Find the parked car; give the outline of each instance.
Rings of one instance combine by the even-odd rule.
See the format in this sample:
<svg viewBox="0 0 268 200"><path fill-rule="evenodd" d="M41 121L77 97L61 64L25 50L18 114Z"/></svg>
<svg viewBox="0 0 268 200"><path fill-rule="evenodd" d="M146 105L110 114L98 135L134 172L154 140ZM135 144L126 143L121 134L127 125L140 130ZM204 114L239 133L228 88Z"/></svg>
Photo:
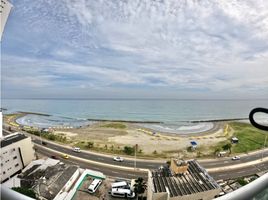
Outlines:
<svg viewBox="0 0 268 200"><path fill-rule="evenodd" d="M122 158L123 157L117 156L113 158L113 160L119 162L123 162L125 160Z"/></svg>
<svg viewBox="0 0 268 200"><path fill-rule="evenodd" d="M236 156L232 157L232 160L240 160L240 157L239 156Z"/></svg>
<svg viewBox="0 0 268 200"><path fill-rule="evenodd" d="M44 141L42 141L41 143L42 145L46 145L48 144Z"/></svg>
<svg viewBox="0 0 268 200"><path fill-rule="evenodd" d="M73 151L78 153L82 151L81 150L79 147L75 147L74 146Z"/></svg>
<svg viewBox="0 0 268 200"><path fill-rule="evenodd" d="M95 193L99 186L101 185L102 181L101 179L94 179L92 183L90 184L88 188L90 194L91 193Z"/></svg>
<svg viewBox="0 0 268 200"><path fill-rule="evenodd" d="M64 154L61 156L65 159L68 159L70 157L66 154Z"/></svg>

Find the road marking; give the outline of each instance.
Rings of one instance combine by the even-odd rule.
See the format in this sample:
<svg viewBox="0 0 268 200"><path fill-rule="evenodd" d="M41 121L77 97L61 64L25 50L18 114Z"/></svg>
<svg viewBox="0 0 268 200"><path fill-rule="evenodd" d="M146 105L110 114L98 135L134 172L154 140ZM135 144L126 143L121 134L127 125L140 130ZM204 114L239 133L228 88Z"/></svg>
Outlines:
<svg viewBox="0 0 268 200"><path fill-rule="evenodd" d="M119 172L111 171L112 173L119 174Z"/></svg>
<svg viewBox="0 0 268 200"><path fill-rule="evenodd" d="M132 174L127 174L128 176L132 176L136 177L136 175Z"/></svg>

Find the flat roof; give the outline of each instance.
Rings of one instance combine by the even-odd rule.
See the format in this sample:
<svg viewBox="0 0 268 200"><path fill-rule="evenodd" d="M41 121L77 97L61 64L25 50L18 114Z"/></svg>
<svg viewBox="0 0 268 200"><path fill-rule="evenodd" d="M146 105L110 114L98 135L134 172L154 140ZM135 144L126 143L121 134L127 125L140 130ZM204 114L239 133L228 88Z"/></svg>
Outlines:
<svg viewBox="0 0 268 200"><path fill-rule="evenodd" d="M36 164L32 166L28 169L19 175L18 176L21 180L20 179L22 188L23 187L27 187L32 188L36 191L38 191L38 195L44 198L48 199L52 199L58 194L73 175L75 172L79 167L75 165L70 165L59 162L54 165Z"/></svg>
<svg viewBox="0 0 268 200"><path fill-rule="evenodd" d="M13 143L15 143L28 137L21 133L15 133L17 134L13 134L5 136L2 140L1 138L1 148L2 148L9 145Z"/></svg>
<svg viewBox="0 0 268 200"><path fill-rule="evenodd" d="M194 160L187 161L189 165L186 173L182 175L177 175L173 174L171 170L167 167L152 171L152 179L154 187L154 193L168 192L166 190L167 187L170 193L170 197L189 195L196 193L201 192L217 189L220 189L220 187L212 177Z"/></svg>

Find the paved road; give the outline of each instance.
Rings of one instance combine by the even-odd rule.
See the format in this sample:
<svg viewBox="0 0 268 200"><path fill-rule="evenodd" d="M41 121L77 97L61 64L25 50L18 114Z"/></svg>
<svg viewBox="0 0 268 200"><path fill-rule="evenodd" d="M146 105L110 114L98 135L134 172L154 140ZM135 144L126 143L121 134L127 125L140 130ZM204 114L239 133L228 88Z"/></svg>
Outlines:
<svg viewBox="0 0 268 200"><path fill-rule="evenodd" d="M76 156L80 155L78 156L85 159L93 160L91 161L101 162L114 165L130 167L134 167L134 161L132 160L125 159L125 161L123 162L117 162L113 161L113 156L103 156L101 155L88 152L83 152L83 151L79 153L73 152L71 149L48 142L47 141L46 147L71 155ZM263 153L263 158L268 156L268 149L266 149L264 153L263 152L241 156L241 159L235 161L231 160L231 157L220 158L218 159L208 161L198 160L203 167L208 168L212 168L228 166L230 165L253 161L261 158ZM155 169L164 164L165 164L165 162L155 161L145 161L137 160L136 164L137 168L154 169ZM41 143L38 139L34 139L33 142L39 144Z"/></svg>
<svg viewBox="0 0 268 200"><path fill-rule="evenodd" d="M88 152L83 152L77 153L68 148L54 144L50 142L46 142L45 147L64 153L74 156L98 162L103 163L109 164L117 166L134 167L134 161L126 159L124 162L117 162L113 161L113 157L109 156L101 155ZM264 153L262 152L254 154L250 154L245 156L241 156L241 160L236 161L232 161L231 158L223 158L212 160L206 161L198 160L203 167L207 169L228 166L245 162L253 161L261 158L263 153L263 157L268 157L268 149L266 149ZM63 161L79 165L83 168L89 168L94 169L100 171L109 176L121 177L126 178L130 178L140 176L146 176L146 173L136 172L131 172L120 169L105 167L98 165L94 164L90 164L80 161L69 159ZM255 173L259 171L259 169L264 169L264 170L268 168L268 162L260 164L251 166L246 168L233 170L228 170L228 172L224 172L210 173L212 175L217 179L224 179L231 178L237 176L242 176ZM138 160L136 164L137 168L153 169L157 168L165 163L163 160L162 162L156 161L144 161ZM45 155L50 156L55 154L44 150L43 149L37 148L37 151ZM33 140L33 143L40 144L40 140L35 137ZM4 131L5 135L9 133Z"/></svg>
<svg viewBox="0 0 268 200"><path fill-rule="evenodd" d="M257 165L252 165L248 167L239 169L229 170L225 172L212 172L208 173L215 179L218 180L223 179L223 180L235 178L246 176L258 173L258 172L267 171L268 171L268 162L264 162L266 163L255 164Z"/></svg>
<svg viewBox="0 0 268 200"><path fill-rule="evenodd" d="M106 176L122 178L131 179L139 177L143 177L145 178L147 177L147 173L146 172L128 171L127 171L120 169L113 168L113 169L103 166L101 166L93 164L89 164L85 162L77 160L71 158L67 159L64 159L57 155L57 159L59 159L65 163L75 165L79 165L80 167L85 169L86 168L98 171L100 171L106 175ZM50 157L51 156L51 152L48 151L40 148L39 149L36 145L36 149L37 153ZM55 155L54 153L53 155Z"/></svg>
<svg viewBox="0 0 268 200"><path fill-rule="evenodd" d="M63 159L59 157L59 159L66 163L77 165L78 165L82 168L87 168L103 172L105 175L113 177L123 178L130 179L134 178L141 177L147 178L147 173L143 172L138 172L132 171L132 172L114 168L112 169L108 167L91 164L85 163L87 162L75 160L71 158L67 159ZM241 177L257 173L263 171L268 170L268 162L264 162L266 163L262 163L243 168L239 169L230 170L222 172L210 172L209 174L216 180L225 179L223 180ZM42 148L37 148L37 152L43 155L49 156L52 154L46 150L40 149Z"/></svg>

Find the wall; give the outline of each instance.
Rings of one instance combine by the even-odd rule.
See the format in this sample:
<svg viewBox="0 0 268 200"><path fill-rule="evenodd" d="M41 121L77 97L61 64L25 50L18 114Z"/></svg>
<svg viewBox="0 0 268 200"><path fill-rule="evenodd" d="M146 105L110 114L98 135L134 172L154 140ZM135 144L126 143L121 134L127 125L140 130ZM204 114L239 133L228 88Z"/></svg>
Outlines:
<svg viewBox="0 0 268 200"><path fill-rule="evenodd" d="M1 160L0 158L1 166L1 182L6 179L8 178L20 170L21 170L27 165L33 160L35 159L33 145L30 138L29 137L24 139L6 146L1 149ZM21 151L21 156L20 154ZM24 163L24 167L23 166Z"/></svg>

